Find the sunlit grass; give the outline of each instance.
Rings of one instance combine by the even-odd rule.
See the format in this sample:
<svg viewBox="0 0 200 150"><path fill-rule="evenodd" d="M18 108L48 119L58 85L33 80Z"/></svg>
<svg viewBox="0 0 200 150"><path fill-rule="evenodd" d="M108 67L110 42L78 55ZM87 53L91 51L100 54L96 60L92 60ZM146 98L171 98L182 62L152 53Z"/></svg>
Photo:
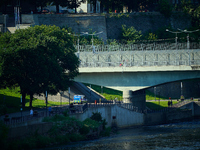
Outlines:
<svg viewBox="0 0 200 150"><path fill-rule="evenodd" d="M168 107L168 101L161 101L157 100L157 101L146 102L146 106L151 109L154 110L162 109L163 108ZM178 101L175 101L175 100L171 102L174 104L178 103Z"/></svg>

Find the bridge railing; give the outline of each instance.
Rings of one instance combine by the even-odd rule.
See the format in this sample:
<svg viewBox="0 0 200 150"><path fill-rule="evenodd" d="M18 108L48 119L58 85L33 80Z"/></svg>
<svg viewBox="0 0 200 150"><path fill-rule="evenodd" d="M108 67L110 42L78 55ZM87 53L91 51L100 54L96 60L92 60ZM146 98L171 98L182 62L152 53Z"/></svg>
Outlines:
<svg viewBox="0 0 200 150"><path fill-rule="evenodd" d="M196 59L197 60L179 60L163 61L138 61L122 63L123 62L86 62L82 61L79 66L80 68L83 67L125 67L142 66L178 66L183 65L187 66L196 65L200 65L200 59Z"/></svg>
<svg viewBox="0 0 200 150"><path fill-rule="evenodd" d="M175 43L171 43L165 42L167 43L145 43L127 44L109 45L95 45L93 48L92 45L75 45L75 47L78 51L79 48L79 52L93 52L95 49L95 52L101 52L118 51L143 51L160 50L177 50L188 49L188 45L185 41L185 43L177 43L177 46ZM190 46L189 49L199 49L200 47L200 42L190 42Z"/></svg>

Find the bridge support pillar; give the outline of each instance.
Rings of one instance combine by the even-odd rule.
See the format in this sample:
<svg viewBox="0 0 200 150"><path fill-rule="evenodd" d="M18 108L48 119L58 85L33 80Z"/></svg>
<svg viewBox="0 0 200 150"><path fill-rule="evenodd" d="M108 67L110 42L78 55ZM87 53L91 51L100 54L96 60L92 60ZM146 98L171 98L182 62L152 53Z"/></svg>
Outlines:
<svg viewBox="0 0 200 150"><path fill-rule="evenodd" d="M126 103L132 103L134 107L135 106L137 107L141 110L147 109L146 108L146 93L144 89L136 91L134 91L134 92L130 90L123 91L123 102Z"/></svg>
<svg viewBox="0 0 200 150"><path fill-rule="evenodd" d="M123 93L123 103L131 103L132 95L132 91L130 90L124 90Z"/></svg>

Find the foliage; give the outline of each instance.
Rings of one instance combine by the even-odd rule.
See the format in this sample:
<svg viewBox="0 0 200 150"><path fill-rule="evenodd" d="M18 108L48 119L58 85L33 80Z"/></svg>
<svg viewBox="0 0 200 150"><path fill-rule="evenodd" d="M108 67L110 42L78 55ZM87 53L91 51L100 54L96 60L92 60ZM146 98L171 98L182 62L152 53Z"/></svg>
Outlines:
<svg viewBox="0 0 200 150"><path fill-rule="evenodd" d="M93 121L94 120L98 122L101 122L102 121L102 117L100 112L95 112L97 113L92 112L92 116L90 117Z"/></svg>
<svg viewBox="0 0 200 150"><path fill-rule="evenodd" d="M172 13L172 6L170 5L168 0L160 0L159 3L159 9L160 13L164 15L166 17L170 17Z"/></svg>
<svg viewBox="0 0 200 150"><path fill-rule="evenodd" d="M128 28L127 29L126 25L122 25L122 40L129 44L133 43L136 41L134 40L139 40L141 37L142 36L141 31L138 31L132 26Z"/></svg>
<svg viewBox="0 0 200 150"><path fill-rule="evenodd" d="M197 5L193 3L191 3L191 0L187 1L188 0L182 0L181 3L181 7L183 11L184 12L188 14L192 17L192 26L195 27L199 28L200 26L200 5ZM200 4L200 1L199 2Z"/></svg>
<svg viewBox="0 0 200 150"><path fill-rule="evenodd" d="M147 40L157 40L157 35L153 33L149 33L145 38Z"/></svg>
<svg viewBox="0 0 200 150"><path fill-rule="evenodd" d="M48 0L54 4L51 4L56 6L56 12L59 13L59 5L63 7L66 7L70 9L75 9L75 14L77 12L76 9L77 8L82 4L80 3L84 3L87 1L85 0Z"/></svg>
<svg viewBox="0 0 200 150"><path fill-rule="evenodd" d="M87 127L92 128L90 129L94 129L98 127L99 127L100 124L101 123L93 119L90 118L92 117L85 119L83 122L83 124Z"/></svg>
<svg viewBox="0 0 200 150"><path fill-rule="evenodd" d="M55 26L47 26L43 25L27 28L29 29L18 30L13 34L6 33L0 36L0 46L1 54L0 52L1 60L1 82L6 86L10 87L14 86L19 85L22 96L22 102L25 107L25 98L26 94L30 95L30 107L32 103L33 94L45 93L45 91L54 94L62 90L62 91L67 89L71 82L70 80L74 78L78 73L78 67L79 63L78 59L74 53L76 51L73 45L72 40L68 34L68 31Z"/></svg>
<svg viewBox="0 0 200 150"><path fill-rule="evenodd" d="M102 136L110 136L111 131L111 127L106 127L108 128L104 128L106 129L102 132L101 133Z"/></svg>
<svg viewBox="0 0 200 150"><path fill-rule="evenodd" d="M66 109L63 113L63 114L65 117L69 117L69 113L68 115L69 111L67 110Z"/></svg>
<svg viewBox="0 0 200 150"><path fill-rule="evenodd" d="M0 89L0 113L7 114L5 113L10 113L19 112L21 107L21 94L19 92L20 88L19 87L10 89L8 88L4 89ZM46 107L46 103L45 105L44 100L40 100L33 98L32 108L35 109L35 108L39 108ZM29 96L26 96L25 105L26 107L22 110L30 110L30 108L28 108L29 104ZM57 102L49 101L47 105L49 108L49 106L53 106L60 105L60 102ZM68 104L68 102L63 102L63 104Z"/></svg>
<svg viewBox="0 0 200 150"><path fill-rule="evenodd" d="M7 144L6 142L8 134L8 132L9 128L2 122L4 121L0 121L0 144L2 149L6 148L7 147L6 143Z"/></svg>
<svg viewBox="0 0 200 150"><path fill-rule="evenodd" d="M107 42L108 45L118 45L119 44L117 40L115 39L108 39Z"/></svg>
<svg viewBox="0 0 200 150"><path fill-rule="evenodd" d="M116 13L118 14L114 13L109 13L109 18L113 18L111 17L118 18L125 17L129 18L129 14L123 13Z"/></svg>

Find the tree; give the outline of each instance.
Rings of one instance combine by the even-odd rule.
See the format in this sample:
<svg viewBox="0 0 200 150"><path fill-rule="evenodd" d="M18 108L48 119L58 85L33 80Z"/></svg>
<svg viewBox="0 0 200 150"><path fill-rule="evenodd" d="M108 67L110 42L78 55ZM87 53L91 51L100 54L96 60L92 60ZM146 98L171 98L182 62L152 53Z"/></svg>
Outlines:
<svg viewBox="0 0 200 150"><path fill-rule="evenodd" d="M172 6L170 5L168 0L162 0L160 1L159 2L159 9L160 13L164 15L166 17L170 17L172 13Z"/></svg>
<svg viewBox="0 0 200 150"><path fill-rule="evenodd" d="M54 5L56 6L56 12L59 13L59 5L63 7L66 7L70 9L74 9L75 7L75 14L77 12L76 9L82 4L80 3L84 3L87 1L85 0L50 0L53 4Z"/></svg>
<svg viewBox="0 0 200 150"><path fill-rule="evenodd" d="M38 94L47 92L54 94L60 91L66 90L70 84L72 80L78 73L78 69L79 61L75 54L75 49L73 45L72 39L68 33L68 31L55 26L47 26L43 25L41 26L37 26L22 30L18 30L13 34L6 33L0 36L0 51L1 49L0 57L1 69L0 76L1 82L5 84L7 87L18 86L20 87L20 91L22 95L22 99L23 107L25 106L25 99L26 95L30 95L30 108L32 105L32 99L34 94Z"/></svg>
<svg viewBox="0 0 200 150"><path fill-rule="evenodd" d="M199 28L200 26L200 5L197 5L193 3L191 3L191 1L182 0L181 3L181 7L184 12L189 14L192 18L192 25L195 27ZM200 3L200 0L198 0L198 3Z"/></svg>
<svg viewBox="0 0 200 150"><path fill-rule="evenodd" d="M141 32L142 31L138 31L132 26L128 28L127 29L126 25L122 25L122 40L123 40L128 43L131 43L136 42L134 41L140 39L142 35Z"/></svg>

